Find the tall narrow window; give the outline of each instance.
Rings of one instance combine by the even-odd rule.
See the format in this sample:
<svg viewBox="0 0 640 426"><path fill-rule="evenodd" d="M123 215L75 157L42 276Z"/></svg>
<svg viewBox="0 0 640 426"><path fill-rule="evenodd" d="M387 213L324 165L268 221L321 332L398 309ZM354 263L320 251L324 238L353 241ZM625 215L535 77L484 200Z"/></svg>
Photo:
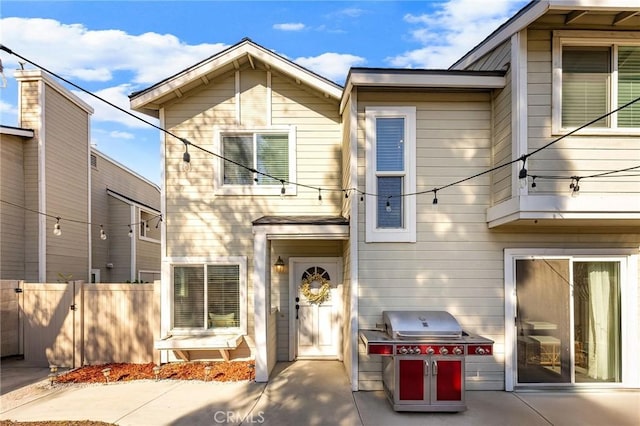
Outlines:
<svg viewBox="0 0 640 426"><path fill-rule="evenodd" d="M415 225L416 210L415 196L409 194L415 193L415 164L416 142L415 138L416 116L416 107L367 107L366 112L367 168L367 236L367 242L415 242Z"/></svg>

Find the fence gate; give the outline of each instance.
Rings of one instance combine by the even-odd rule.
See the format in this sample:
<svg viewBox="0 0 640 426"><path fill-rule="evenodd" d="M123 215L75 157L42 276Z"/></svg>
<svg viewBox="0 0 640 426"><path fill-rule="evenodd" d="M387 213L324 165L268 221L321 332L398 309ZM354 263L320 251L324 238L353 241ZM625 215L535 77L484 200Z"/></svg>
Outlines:
<svg viewBox="0 0 640 426"><path fill-rule="evenodd" d="M22 288L20 308L21 314L21 337L25 362L35 365L48 366L52 364L63 367L77 367L81 365L81 344L82 340L81 311L82 282L61 284L21 283Z"/></svg>

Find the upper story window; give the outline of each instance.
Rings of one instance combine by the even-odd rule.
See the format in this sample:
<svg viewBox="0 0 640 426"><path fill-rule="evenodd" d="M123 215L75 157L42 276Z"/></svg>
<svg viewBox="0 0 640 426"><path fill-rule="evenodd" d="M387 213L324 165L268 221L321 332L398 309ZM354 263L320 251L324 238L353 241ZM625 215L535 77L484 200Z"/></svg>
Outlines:
<svg viewBox="0 0 640 426"><path fill-rule="evenodd" d="M139 229L140 239L159 243L161 240L161 231L159 226L160 218L158 214L149 212L141 209L139 212Z"/></svg>
<svg viewBox="0 0 640 426"><path fill-rule="evenodd" d="M416 242L416 203L414 195L404 196L416 192L416 167L415 163L416 147L416 107L366 107L366 193L377 194L377 197L368 196L366 207L366 242Z"/></svg>
<svg viewBox="0 0 640 426"><path fill-rule="evenodd" d="M286 128L275 128L256 130L221 130L216 132L216 144L219 154L230 161L219 159L216 177L216 194L224 194L281 195L282 181L285 181L285 195L295 195L295 185L288 185L289 181L295 182L296 166L296 135L295 128L287 126Z"/></svg>
<svg viewBox="0 0 640 426"><path fill-rule="evenodd" d="M574 129L624 105L640 96L640 41L629 38L625 34L603 37L597 32L581 32L557 31L554 35L554 104L554 131L558 133L567 130ZM631 133L640 133L640 102L639 102L599 120L581 132L594 134L606 132Z"/></svg>

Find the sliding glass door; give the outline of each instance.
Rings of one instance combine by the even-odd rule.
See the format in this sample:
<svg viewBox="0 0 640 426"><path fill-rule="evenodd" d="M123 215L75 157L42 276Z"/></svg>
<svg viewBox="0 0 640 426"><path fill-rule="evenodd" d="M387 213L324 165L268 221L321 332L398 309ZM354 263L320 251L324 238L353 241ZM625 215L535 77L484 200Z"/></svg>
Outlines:
<svg viewBox="0 0 640 426"><path fill-rule="evenodd" d="M619 260L566 258L537 258L515 259L516 329L516 384L561 384L609 382L616 383L621 381L621 265Z"/></svg>

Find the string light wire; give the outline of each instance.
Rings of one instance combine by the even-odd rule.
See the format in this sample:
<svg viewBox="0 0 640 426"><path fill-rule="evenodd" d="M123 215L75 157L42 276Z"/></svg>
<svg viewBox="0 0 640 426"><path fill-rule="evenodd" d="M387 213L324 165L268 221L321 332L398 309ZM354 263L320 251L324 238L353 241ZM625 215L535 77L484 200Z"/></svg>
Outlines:
<svg viewBox="0 0 640 426"><path fill-rule="evenodd" d="M166 129L144 119L128 111L68 80L54 72L36 63L13 51L1 43L0 49L23 60L40 69L50 74L94 98L178 140L184 144L186 153L189 145L203 152L256 174L278 181L282 184L281 195L285 196L285 184L293 185L318 191L352 191L361 194L361 202L364 195L376 197L384 196L389 198L389 195L380 195L364 191L357 188L323 188L282 179L260 171L228 158L195 144L187 139L179 136ZM466 182L509 166L520 161L524 162L522 170L526 174L525 164L527 159L566 138L603 119L640 101L640 96L580 126L536 149L515 159L490 168L486 170L433 189L408 193L393 194L392 197L403 197L434 193ZM617 173L618 169L607 173Z"/></svg>

